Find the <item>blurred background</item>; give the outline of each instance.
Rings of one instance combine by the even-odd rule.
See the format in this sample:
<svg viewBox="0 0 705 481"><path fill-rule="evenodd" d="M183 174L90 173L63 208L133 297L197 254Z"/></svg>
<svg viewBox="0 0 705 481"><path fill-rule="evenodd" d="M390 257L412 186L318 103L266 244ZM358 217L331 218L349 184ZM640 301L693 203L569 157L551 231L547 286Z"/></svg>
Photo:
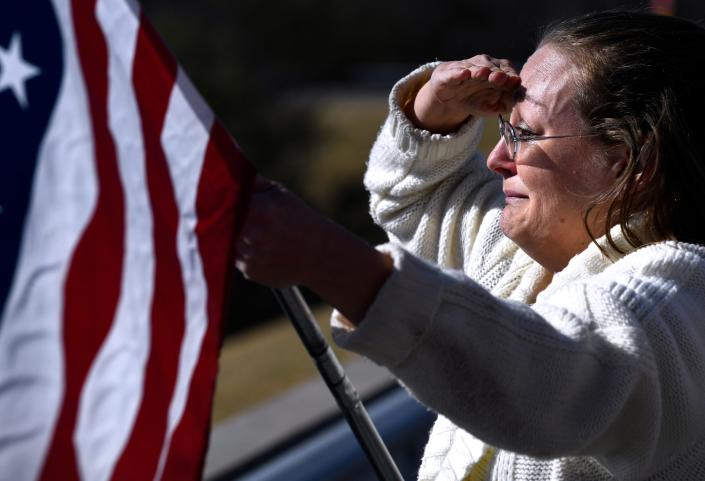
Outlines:
<svg viewBox="0 0 705 481"><path fill-rule="evenodd" d="M435 60L455 60L483 53L512 60L518 68L533 50L542 27L558 19L605 8L641 8L698 20L705 19L705 2L699 0L610 1L606 0L544 0L536 2L449 0L359 0L346 2L326 0L141 0L144 10L209 104L236 138L249 158L263 174L282 182L319 210L372 243L384 242L384 234L370 222L362 180L367 154L387 111L387 95L394 82L420 64ZM315 370L268 289L260 288L238 277L234 287L216 399L214 422L217 426L262 408L267 403L286 395L316 377ZM270 444L237 459L237 463L252 463L275 445L281 446L332 416L326 409L318 418L293 427L287 422L271 422L282 430ZM325 325L330 310L309 293L305 293L318 320ZM243 438L231 439L230 452L242 452L252 434L239 429ZM482 148L490 149L498 137L490 123ZM368 389L371 397L387 389L389 379ZM360 361L348 354L339 353L347 364ZM375 376L361 372L361 383ZM291 411L285 417L302 417Z"/></svg>

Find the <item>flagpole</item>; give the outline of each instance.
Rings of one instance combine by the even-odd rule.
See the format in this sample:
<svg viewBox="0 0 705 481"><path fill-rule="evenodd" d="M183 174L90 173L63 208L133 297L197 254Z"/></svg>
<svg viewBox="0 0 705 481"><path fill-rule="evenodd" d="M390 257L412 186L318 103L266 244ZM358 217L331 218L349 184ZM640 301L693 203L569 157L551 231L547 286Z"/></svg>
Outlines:
<svg viewBox="0 0 705 481"><path fill-rule="evenodd" d="M404 481L391 456L368 415L355 388L349 380L314 319L305 301L296 287L273 289L274 295L289 318L325 382L331 392L378 477L382 481Z"/></svg>

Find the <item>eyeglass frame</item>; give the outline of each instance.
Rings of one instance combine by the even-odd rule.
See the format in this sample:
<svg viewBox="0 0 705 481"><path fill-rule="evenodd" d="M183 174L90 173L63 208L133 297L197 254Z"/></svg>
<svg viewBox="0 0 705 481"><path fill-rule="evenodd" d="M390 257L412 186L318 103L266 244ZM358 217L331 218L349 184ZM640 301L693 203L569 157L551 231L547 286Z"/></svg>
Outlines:
<svg viewBox="0 0 705 481"><path fill-rule="evenodd" d="M576 134L549 136L527 135L517 135L515 127L508 121L504 120L500 113L498 117L500 136L509 152L511 153L511 159L513 162L519 150L520 142L531 141L537 141L551 139L578 137L586 137L599 135L598 133ZM508 127L511 138L509 138L505 135L504 126ZM513 150L509 143L511 141L513 145Z"/></svg>

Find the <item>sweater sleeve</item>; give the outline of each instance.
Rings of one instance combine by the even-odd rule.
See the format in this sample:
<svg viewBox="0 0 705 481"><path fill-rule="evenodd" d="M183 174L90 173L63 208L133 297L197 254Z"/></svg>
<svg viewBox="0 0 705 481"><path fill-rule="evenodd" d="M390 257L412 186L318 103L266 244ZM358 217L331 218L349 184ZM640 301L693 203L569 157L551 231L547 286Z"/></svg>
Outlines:
<svg viewBox="0 0 705 481"><path fill-rule="evenodd" d="M364 182L370 193L370 209L373 219L388 233L389 239L426 259L450 268L461 269L487 287L491 286L507 268L517 250L515 245L503 236L499 228L499 216L504 203L500 177L488 170L483 156L476 151L482 132L482 120L473 118L455 133L447 135L433 134L415 127L403 112L404 105L412 100L436 64L429 64L418 69L397 83L390 95L390 112L372 149Z"/></svg>
<svg viewBox="0 0 705 481"><path fill-rule="evenodd" d="M497 298L458 271L443 271L391 244L379 247L394 258L395 269L358 327L352 332L334 323L335 342L389 368L392 373L422 402L487 443L510 451L537 456L591 455L597 458L620 479L632 479L635 473L648 474L702 434L702 427L687 433L688 420L701 426L705 419L702 410L704 373L701 365L693 378L693 367L703 362L704 329L698 329L698 352L688 351L692 365L685 365L678 347L669 346L662 355L664 335L675 346L679 345L658 321L650 321L673 294L687 295L666 285L646 287L631 275L606 281L572 282L531 305ZM685 391L673 397L673 386L668 386L669 399L664 398L664 381L675 383L682 381L685 372L691 376L675 390ZM681 342L693 345L693 332L689 332Z"/></svg>

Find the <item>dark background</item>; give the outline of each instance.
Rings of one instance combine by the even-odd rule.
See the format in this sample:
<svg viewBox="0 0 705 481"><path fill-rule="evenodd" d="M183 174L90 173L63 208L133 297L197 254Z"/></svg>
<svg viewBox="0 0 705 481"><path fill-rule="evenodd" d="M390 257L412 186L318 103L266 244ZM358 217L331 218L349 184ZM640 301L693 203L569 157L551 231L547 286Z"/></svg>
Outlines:
<svg viewBox="0 0 705 481"><path fill-rule="evenodd" d="M529 2L452 0L430 2L418 0L361 0L344 2L327 0L142 0L143 8L208 102L239 142L250 159L263 174L281 181L328 215L371 242L382 242L385 236L368 220L366 196L358 176L336 187L337 194L320 206L308 194L312 178L305 153L321 141L313 125L311 105L324 93L333 90L353 98L362 92L383 98L397 79L419 65L435 59L448 60L466 58L481 52L510 59L518 65L532 52L542 26L558 19L607 8L649 8L651 2L594 0ZM235 283L237 306L232 309L227 326L229 333L244 329L278 314L278 309L269 290L251 284L238 277ZM661 5L670 3L676 15L697 20L705 19L705 0L662 1ZM299 103L281 101L299 97ZM360 155L359 164L364 165L364 155Z"/></svg>

